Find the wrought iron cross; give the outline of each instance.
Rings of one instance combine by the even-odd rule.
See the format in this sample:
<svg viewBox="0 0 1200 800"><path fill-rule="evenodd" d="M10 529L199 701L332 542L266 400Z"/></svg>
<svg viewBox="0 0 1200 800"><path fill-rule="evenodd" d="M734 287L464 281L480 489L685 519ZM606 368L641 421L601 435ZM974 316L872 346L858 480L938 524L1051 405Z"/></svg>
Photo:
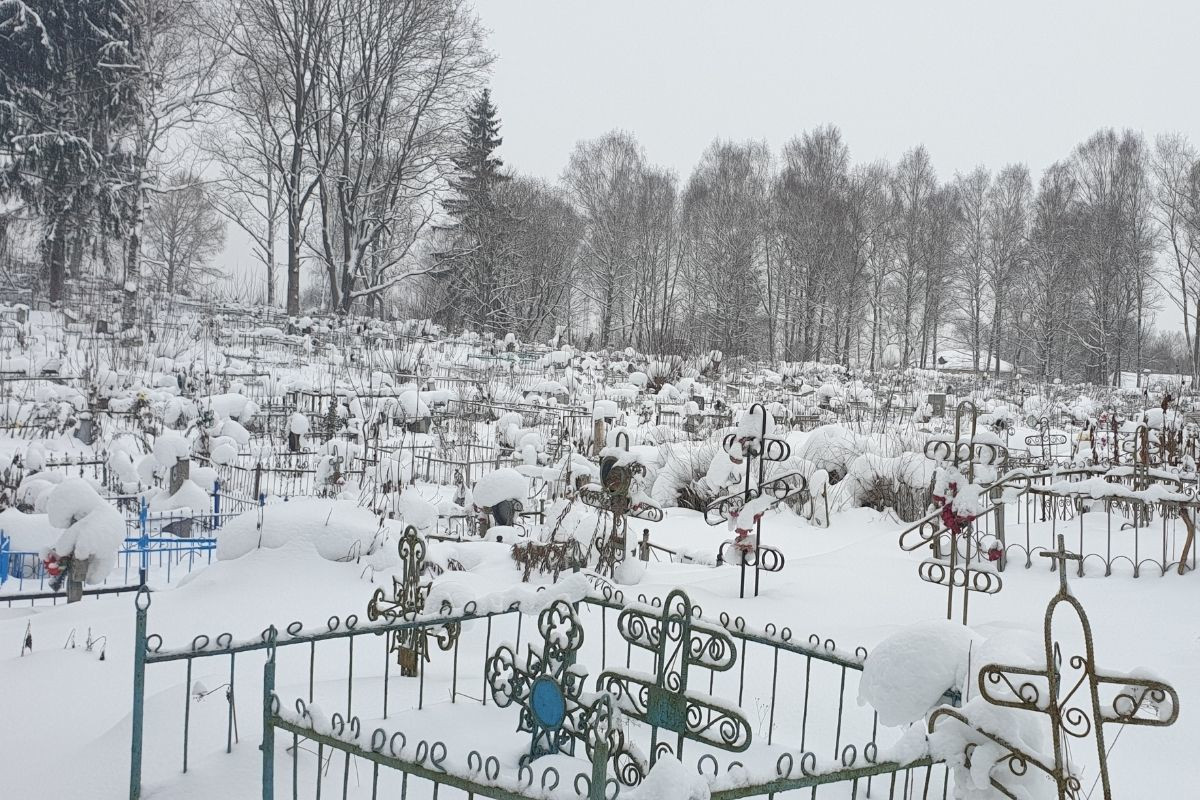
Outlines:
<svg viewBox="0 0 1200 800"><path fill-rule="evenodd" d="M947 588L947 620L954 618L954 597L956 590L962 589L962 623L967 625L970 593L996 594L1004 587L999 573L973 568L974 560L982 549L981 537L975 524L977 517L960 516L952 505L949 491L941 505L900 534L900 547L907 552L929 546L933 556L918 564L918 575L923 581ZM960 402L956 409L953 441L943 438L929 440L924 447L925 456L938 462L948 462L961 474L966 467L965 480L973 484L975 466L1002 466L1010 454L1005 446L986 442L976 442L978 408L970 400ZM983 512L996 514L996 537L1000 543L997 557L1002 559L1004 552L1004 524L1002 502ZM969 439L963 441L964 417L969 414ZM941 547L947 534L950 539L946 558L941 555ZM959 547L961 542L965 551L960 558Z"/></svg>
<svg viewBox="0 0 1200 800"><path fill-rule="evenodd" d="M612 577L618 564L624 559L626 553L628 516L655 522L663 520L663 513L661 509L645 501L634 502L631 495L634 478L645 474L645 468L638 462L622 463L624 459L611 454L602 458L600 468L600 484L588 486L580 491L580 498L584 504L610 515L609 530L594 537L592 547L598 552L597 572L608 577ZM617 446L627 452L629 447L628 436L623 432L618 432L616 439Z"/></svg>
<svg viewBox="0 0 1200 800"><path fill-rule="evenodd" d="M723 750L741 752L750 747L752 732L747 720L729 706L716 703L707 695L690 691L687 687L690 667L698 667L716 671L726 671L735 665L737 654L732 638L720 627L700 620L686 593L678 589L669 593L660 610L642 606L627 607L618 618L619 631L629 644L653 652L655 656L655 673L649 674L626 670L606 670L597 679L597 688L613 695L621 711L652 726L651 765L661 751L672 752L669 742L658 743L658 729L663 729L677 733L674 755L680 758L685 738L701 742Z"/></svg>
<svg viewBox="0 0 1200 800"><path fill-rule="evenodd" d="M759 434L739 438L737 433L727 434L722 443L723 450L732 455L737 454L744 467L743 488L713 501L705 510L705 521L710 525L721 524L738 515L747 504L765 494L774 495L771 507L807 491L807 481L800 473L794 472L765 481L766 462L785 462L791 455L790 447L786 441L768 436L766 408L760 403L754 403L747 414L753 415L757 409L762 422ZM741 570L739 596L745 598L746 569L751 566L754 571L754 597L759 595L759 575L760 571L775 572L782 570L785 560L781 550L761 544L761 514L757 514L751 522L753 526L753 549L739 547L739 539L725 543L741 550L739 564Z"/></svg>
<svg viewBox="0 0 1200 800"><path fill-rule="evenodd" d="M412 525L406 527L397 547L402 563L402 579L393 578L392 598L388 598L382 588L377 589L368 605L368 618L372 621L382 618L392 621L413 619L424 610L430 584L421 582L426 564L427 544ZM420 662L429 660L429 638L433 635L442 651L450 650L458 639L461 627L459 623L451 623L439 628L405 628L392 632L392 649L396 652L402 675L412 677L417 676Z"/></svg>
<svg viewBox="0 0 1200 800"><path fill-rule="evenodd" d="M584 641L584 630L571 605L564 600L557 600L539 614L538 627L543 639L543 646L540 654L530 645L524 666L518 664L515 652L505 644L499 647L486 663L486 676L491 695L499 707L506 707L515 702L522 707L517 730L532 734L530 752L521 759L523 764L544 755L562 752L573 755L575 738L585 708L579 701L587 669L575 665L576 656Z"/></svg>
<svg viewBox="0 0 1200 800"><path fill-rule="evenodd" d="M1104 735L1104 724L1169 726L1178 718L1179 698L1172 685L1153 679L1104 673L1095 666L1092 628L1080 601L1069 592L1065 562L1082 558L1066 550L1064 536L1058 535L1058 549L1040 554L1056 561L1061 586L1046 608L1044 620L1045 668L1034 668L989 664L979 671L979 688L982 696L993 705L1045 714L1049 717L1053 744L1053 764L1047 763L999 736L974 725L963 713L950 708L939 708L929 717L928 728L931 733L939 721L948 716L973 728L978 735L1002 747L1005 752L991 767L1006 766L1015 779L1027 774L1031 766L1055 784L1059 800L1077 800L1085 796L1079 776L1071 767L1071 739L1083 740L1096 755L1098 778L1105 800L1112 800ZM1077 628L1083 644L1083 652L1063 658L1063 647L1052 631L1056 620ZM996 775L990 777L991 784L1007 797L1016 797ZM1138 713L1155 709L1155 717ZM971 743L968 756L977 751Z"/></svg>
<svg viewBox="0 0 1200 800"><path fill-rule="evenodd" d="M1038 424L1038 435L1025 436L1025 444L1027 448L1036 446L1040 454L1040 462L1042 466L1048 466L1054 457L1052 448L1066 444L1068 440L1065 434L1050 433L1050 420L1046 417L1040 417Z"/></svg>

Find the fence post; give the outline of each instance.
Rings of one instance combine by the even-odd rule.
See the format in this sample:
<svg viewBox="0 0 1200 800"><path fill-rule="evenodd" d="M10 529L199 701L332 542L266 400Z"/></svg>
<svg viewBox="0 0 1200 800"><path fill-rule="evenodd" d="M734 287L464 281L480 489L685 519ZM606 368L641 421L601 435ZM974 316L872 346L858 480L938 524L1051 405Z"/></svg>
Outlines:
<svg viewBox="0 0 1200 800"><path fill-rule="evenodd" d="M1003 572L1005 568L1007 559L1006 527L1005 506L1003 499L1003 491L997 487L991 491L991 499L997 503L996 514L996 527L995 536L1000 541L1001 554L997 566L998 572Z"/></svg>
<svg viewBox="0 0 1200 800"><path fill-rule="evenodd" d="M607 776L606 769L609 752L609 748L606 738L602 737L598 739L593 752L591 778L589 785L588 800L605 800L606 796L605 787Z"/></svg>
<svg viewBox="0 0 1200 800"><path fill-rule="evenodd" d="M263 739L260 747L262 754L262 800L273 800L274 758L274 728L271 723L274 700L277 629L272 625L268 630L268 655L264 666L263 689Z"/></svg>
<svg viewBox="0 0 1200 800"><path fill-rule="evenodd" d="M213 489L213 506L212 529L215 530L220 526L220 516L221 486L219 479L215 479Z"/></svg>
<svg viewBox="0 0 1200 800"><path fill-rule="evenodd" d="M639 545L639 559L645 562L649 562L650 550L650 544L649 537L650 533L648 528L643 530L641 541Z"/></svg>
<svg viewBox="0 0 1200 800"><path fill-rule="evenodd" d="M11 540L0 529L0 585L4 584L8 578L10 573L10 562Z"/></svg>
<svg viewBox="0 0 1200 800"><path fill-rule="evenodd" d="M136 623L134 649L134 677L131 724L130 796L130 800L140 800L143 739L144 696L145 684L146 635L148 612L151 602L150 591L143 585L138 591L135 599L136 613Z"/></svg>

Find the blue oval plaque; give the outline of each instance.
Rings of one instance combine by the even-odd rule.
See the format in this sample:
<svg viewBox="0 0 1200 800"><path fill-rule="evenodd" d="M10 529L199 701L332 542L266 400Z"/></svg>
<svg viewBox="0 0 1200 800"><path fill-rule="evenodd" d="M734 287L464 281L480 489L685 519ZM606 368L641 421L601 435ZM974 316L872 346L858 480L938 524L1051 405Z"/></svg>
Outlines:
<svg viewBox="0 0 1200 800"><path fill-rule="evenodd" d="M564 697L561 689L551 678L543 676L536 679L531 687L530 704L535 720L542 726L549 729L557 729L564 721L566 709Z"/></svg>

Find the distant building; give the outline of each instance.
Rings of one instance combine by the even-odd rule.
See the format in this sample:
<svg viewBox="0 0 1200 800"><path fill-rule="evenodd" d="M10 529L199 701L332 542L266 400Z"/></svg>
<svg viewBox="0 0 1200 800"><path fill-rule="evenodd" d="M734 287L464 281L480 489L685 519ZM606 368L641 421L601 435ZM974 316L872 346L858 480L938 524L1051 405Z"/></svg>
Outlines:
<svg viewBox="0 0 1200 800"><path fill-rule="evenodd" d="M937 352L932 368L942 371L958 373L994 373L996 368L995 358L989 359L985 352L981 352L977 364L973 359L972 354L968 351L953 349L946 349ZM1013 375L1017 373L1016 369L1011 363L1001 359L999 363L999 372L1003 375Z"/></svg>

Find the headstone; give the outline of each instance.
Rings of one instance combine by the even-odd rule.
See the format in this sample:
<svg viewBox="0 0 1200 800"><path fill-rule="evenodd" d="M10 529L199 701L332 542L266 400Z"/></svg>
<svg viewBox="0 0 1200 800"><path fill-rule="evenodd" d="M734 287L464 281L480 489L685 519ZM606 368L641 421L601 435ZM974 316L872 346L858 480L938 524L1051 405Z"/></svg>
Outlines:
<svg viewBox="0 0 1200 800"><path fill-rule="evenodd" d="M932 417L945 417L946 395L943 393L930 393L927 397L929 403L932 409Z"/></svg>
<svg viewBox="0 0 1200 800"><path fill-rule="evenodd" d="M190 478L190 458L178 459L171 469L169 480L169 492L172 496L179 491L185 481ZM181 538L192 538L192 520L190 518L173 523L174 527L173 534Z"/></svg>

